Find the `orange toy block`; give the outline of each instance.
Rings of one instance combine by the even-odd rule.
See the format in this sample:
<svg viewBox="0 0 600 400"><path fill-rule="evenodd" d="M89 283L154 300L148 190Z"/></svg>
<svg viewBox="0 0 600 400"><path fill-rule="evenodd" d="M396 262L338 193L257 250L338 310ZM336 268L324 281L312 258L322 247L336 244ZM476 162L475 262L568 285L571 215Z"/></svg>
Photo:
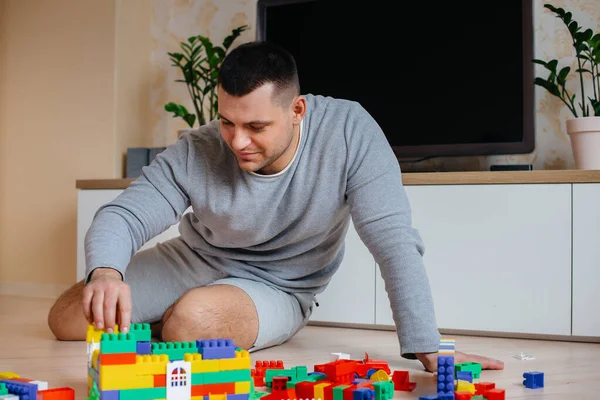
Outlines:
<svg viewBox="0 0 600 400"><path fill-rule="evenodd" d="M62 387L60 388L54 388L45 390L37 391L37 400L75 400L75 392L73 388L67 387Z"/></svg>
<svg viewBox="0 0 600 400"><path fill-rule="evenodd" d="M137 353L122 353L108 354L104 353L99 355L99 363L102 365L119 365L132 364L136 364L136 359Z"/></svg>

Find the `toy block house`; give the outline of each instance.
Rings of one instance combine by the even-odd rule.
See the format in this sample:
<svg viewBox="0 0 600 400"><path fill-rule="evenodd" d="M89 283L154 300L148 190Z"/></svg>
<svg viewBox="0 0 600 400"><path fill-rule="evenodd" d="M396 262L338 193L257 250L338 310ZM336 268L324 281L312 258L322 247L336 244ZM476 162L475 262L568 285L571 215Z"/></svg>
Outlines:
<svg viewBox="0 0 600 400"><path fill-rule="evenodd" d="M151 343L151 332L148 324L134 324L126 335L117 331L111 334L89 327L87 340L89 353L88 374L88 388L90 392L90 398L102 400L149 400L154 399L177 400L248 400L253 388L250 357L248 351L237 347L228 339L198 340L194 342L169 342Z"/></svg>

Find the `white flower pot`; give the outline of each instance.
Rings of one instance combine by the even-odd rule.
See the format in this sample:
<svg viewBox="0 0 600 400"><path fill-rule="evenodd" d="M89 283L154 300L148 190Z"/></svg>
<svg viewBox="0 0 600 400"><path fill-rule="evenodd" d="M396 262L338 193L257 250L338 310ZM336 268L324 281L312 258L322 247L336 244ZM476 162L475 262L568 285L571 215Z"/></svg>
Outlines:
<svg viewBox="0 0 600 400"><path fill-rule="evenodd" d="M576 169L596 170L600 170L600 117L594 116L592 117L585 117L570 119L566 120L566 129L571 141L572 150Z"/></svg>

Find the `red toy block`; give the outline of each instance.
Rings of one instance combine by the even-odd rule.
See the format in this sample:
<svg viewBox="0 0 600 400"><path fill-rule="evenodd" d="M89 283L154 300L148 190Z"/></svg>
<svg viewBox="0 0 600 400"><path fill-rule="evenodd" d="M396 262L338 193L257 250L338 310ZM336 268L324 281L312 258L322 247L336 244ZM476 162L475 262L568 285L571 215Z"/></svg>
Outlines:
<svg viewBox="0 0 600 400"><path fill-rule="evenodd" d="M467 392L455 392L455 400L472 400L470 399L474 396L471 393Z"/></svg>
<svg viewBox="0 0 600 400"><path fill-rule="evenodd" d="M230 383L208 384L192 385L191 390L191 397L202 396L208 396L211 394L215 394L219 395L224 394L231 394L235 393L235 382L228 382Z"/></svg>
<svg viewBox="0 0 600 400"><path fill-rule="evenodd" d="M73 388L67 387L62 387L60 388L55 388L44 390L37 391L37 400L75 400L75 392Z"/></svg>
<svg viewBox="0 0 600 400"><path fill-rule="evenodd" d="M302 381L298 382L295 386L296 393L299 398L304 399L313 399L314 397L314 386L319 382Z"/></svg>
<svg viewBox="0 0 600 400"><path fill-rule="evenodd" d="M123 365L136 364L136 359L137 353L119 353L111 354L103 353L99 355L99 360L100 365Z"/></svg>
<svg viewBox="0 0 600 400"><path fill-rule="evenodd" d="M408 371L403 371L397 370L393 371L392 380L394 384L394 389L397 391L413 391L417 386L416 382L410 382L409 373Z"/></svg>
<svg viewBox="0 0 600 400"><path fill-rule="evenodd" d="M479 383L474 383L475 388L476 392L475 395L484 395L485 393L486 392L495 388L495 383L491 382L481 382Z"/></svg>
<svg viewBox="0 0 600 400"><path fill-rule="evenodd" d="M251 370L251 377L253 378L255 387L262 387L266 386L265 377L265 371L268 369L284 369L284 365L282 360L272 360L268 361L255 361L255 368Z"/></svg>
<svg viewBox="0 0 600 400"><path fill-rule="evenodd" d="M154 387L166 387L166 374L160 374L158 375L154 375Z"/></svg>
<svg viewBox="0 0 600 400"><path fill-rule="evenodd" d="M503 389L498 389L497 388L486 391L483 396L488 400L505 400L505 390Z"/></svg>

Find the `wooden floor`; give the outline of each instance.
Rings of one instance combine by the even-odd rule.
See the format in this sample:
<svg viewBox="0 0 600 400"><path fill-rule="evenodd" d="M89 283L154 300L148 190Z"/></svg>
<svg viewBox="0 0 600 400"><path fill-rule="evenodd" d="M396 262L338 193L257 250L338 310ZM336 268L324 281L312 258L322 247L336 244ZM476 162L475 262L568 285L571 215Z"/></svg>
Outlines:
<svg viewBox="0 0 600 400"><path fill-rule="evenodd" d="M480 381L495 382L497 387L506 389L506 399L590 399L600 397L600 344L485 338L457 336L457 347L462 351L498 358L505 362L505 369L501 371L483 371ZM76 390L76 399L86 399L86 350L84 342L59 342L54 340L46 324L46 316L51 300L0 296L0 318L2 325L0 336L0 371L13 371L26 378L48 381L50 387L69 386ZM409 370L412 381L418 382L414 393L396 392L396 399L417 399L421 396L435 393L435 382L432 374L424 372L420 363L400 358L396 335L389 331L373 331L309 326L284 345L250 354L253 360L283 359L286 367L305 365L311 370L314 364L329 361L331 352L347 352L354 358L363 358L365 350L369 352L370 357L387 360L391 369ZM545 372L545 388L532 390L522 387L522 373L532 370ZM521 352L534 356L536 360L522 361L512 357Z"/></svg>

